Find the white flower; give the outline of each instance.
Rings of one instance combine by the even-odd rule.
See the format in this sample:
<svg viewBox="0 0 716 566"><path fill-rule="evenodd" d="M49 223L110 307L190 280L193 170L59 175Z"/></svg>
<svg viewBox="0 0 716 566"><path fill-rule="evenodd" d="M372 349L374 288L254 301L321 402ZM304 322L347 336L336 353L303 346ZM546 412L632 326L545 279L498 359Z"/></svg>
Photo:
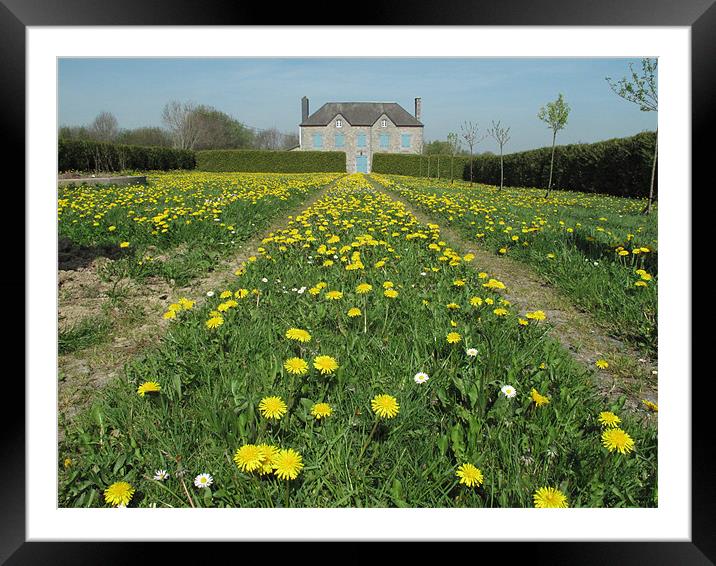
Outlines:
<svg viewBox="0 0 716 566"><path fill-rule="evenodd" d="M425 272L421 272L420 274L421 276L425 276L428 274Z"/></svg>
<svg viewBox="0 0 716 566"><path fill-rule="evenodd" d="M471 357L476 357L478 354L478 350L475 348L470 348L466 350L466 354Z"/></svg>
<svg viewBox="0 0 716 566"><path fill-rule="evenodd" d="M427 374L423 372L418 372L414 377L414 381L419 384L425 383L429 378L428 374Z"/></svg>
<svg viewBox="0 0 716 566"><path fill-rule="evenodd" d="M307 287L306 286L302 286L297 292L298 294L302 294L306 291Z"/></svg>
<svg viewBox="0 0 716 566"><path fill-rule="evenodd" d="M210 298L214 296L214 291L208 291L206 294L206 296Z"/></svg>
<svg viewBox="0 0 716 566"><path fill-rule="evenodd" d="M267 283L268 281L268 279L264 277L264 278L261 279L262 282Z"/></svg>
<svg viewBox="0 0 716 566"><path fill-rule="evenodd" d="M169 475L166 470L161 469L155 471L154 479L158 481L162 481L168 479Z"/></svg>
<svg viewBox="0 0 716 566"><path fill-rule="evenodd" d="M205 473L195 476L194 483L196 487L201 488L209 487L213 482L213 478L209 473Z"/></svg>
<svg viewBox="0 0 716 566"><path fill-rule="evenodd" d="M508 398L513 398L516 394L516 390L513 386L509 385L506 385L501 388L501 392Z"/></svg>

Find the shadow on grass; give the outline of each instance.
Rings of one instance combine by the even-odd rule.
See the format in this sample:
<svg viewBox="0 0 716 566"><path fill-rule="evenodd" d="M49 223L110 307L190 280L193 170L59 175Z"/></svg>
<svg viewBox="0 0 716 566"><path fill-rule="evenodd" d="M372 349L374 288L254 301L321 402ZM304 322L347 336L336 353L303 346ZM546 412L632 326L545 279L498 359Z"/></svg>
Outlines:
<svg viewBox="0 0 716 566"><path fill-rule="evenodd" d="M77 270L86 267L99 257L103 257L116 260L127 255L126 251L116 246L84 246L76 244L66 238L60 237L58 244L58 270Z"/></svg>

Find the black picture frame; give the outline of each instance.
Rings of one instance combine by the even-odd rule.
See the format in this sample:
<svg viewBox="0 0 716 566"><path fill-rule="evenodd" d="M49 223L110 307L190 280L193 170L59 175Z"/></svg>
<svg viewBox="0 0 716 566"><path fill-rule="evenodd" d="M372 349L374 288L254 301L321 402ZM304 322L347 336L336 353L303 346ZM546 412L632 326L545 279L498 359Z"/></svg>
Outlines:
<svg viewBox="0 0 716 566"><path fill-rule="evenodd" d="M409 25L668 26L685 26L691 28L692 68L692 176L694 186L714 182L705 175L712 160L707 136L713 132L714 120L711 106L716 97L716 7L713 0L604 0L600 2L585 0L502 0L498 2L453 1L448 4L416 0L396 0L357 11L354 4L271 4L186 0L0 0L0 63L2 82L0 111L5 139L11 141L3 151L6 162L18 174L15 187L25 185L24 169L25 129L25 33L28 26L166 25L333 25L337 23L357 25ZM716 564L716 484L709 457L713 443L713 423L707 417L712 402L709 393L692 397L692 531L691 542L568 542L482 543L494 545L509 545L509 549L493 546L485 549L501 552L509 561L552 564L606 564L695 565ZM185 544L114 542L25 542L25 418L2 410L3 425L2 457L4 477L0 502L0 562L13 566L23 564L91 564L188 562L196 551L207 561L206 547ZM371 543L350 542L337 549L319 551L331 560L371 560ZM24 274L0 284L6 297L27 297ZM6 394L6 404L25 407L16 399L18 386L12 395ZM383 549L382 562L404 549ZM25 262L19 246L14 246L16 266ZM15 191L16 206L26 212L24 199ZM314 552L302 549L298 560L311 558ZM696 376L691 385L694 391L702 379ZM478 549L467 549L478 560ZM687 384L692 376L681 376ZM19 311L12 318L21 320ZM692 312L690 303L683 305Z"/></svg>

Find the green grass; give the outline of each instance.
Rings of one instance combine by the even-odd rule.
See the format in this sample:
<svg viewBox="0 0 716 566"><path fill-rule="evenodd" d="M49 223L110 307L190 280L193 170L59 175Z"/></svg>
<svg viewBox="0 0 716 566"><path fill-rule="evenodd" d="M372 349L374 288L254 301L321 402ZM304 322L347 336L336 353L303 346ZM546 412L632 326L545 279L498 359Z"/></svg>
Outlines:
<svg viewBox="0 0 716 566"><path fill-rule="evenodd" d="M616 336L655 356L658 344L657 327L657 281L658 271L657 214L643 216L644 201L599 195L561 191L556 191L546 200L543 189L499 188L482 185L470 187L467 183L405 177L373 175L378 180L407 200L446 225L456 228L466 240L477 243L499 255L502 249L505 255L530 265L550 283L559 288L580 307L597 318ZM618 245L629 251L644 247L650 252L619 256ZM638 268L645 270L652 278L646 282L637 272ZM645 287L634 286L638 282L645 282Z"/></svg>
<svg viewBox="0 0 716 566"><path fill-rule="evenodd" d="M92 317L83 320L68 329L59 332L58 337L58 350L59 354L66 354L78 351L94 345L100 344L107 340L112 330L112 324L110 320L105 317Z"/></svg>
<svg viewBox="0 0 716 566"><path fill-rule="evenodd" d="M248 296L227 307L219 292L202 307L181 311L160 346L127 363L124 376L103 390L93 408L68 427L58 458L72 461L66 469L60 462L59 506L66 507L106 506L101 495L112 482L127 481L137 489L130 506L149 507L278 507L287 504L300 507L531 507L534 491L543 485L561 488L572 506L656 506L657 435L645 412L634 416L620 413L624 399L610 406L597 395L591 371L581 366L549 336L546 323L517 324L518 313L479 277L479 267L458 259L444 245L435 250L427 245L441 241L440 229L423 226L387 195L371 189L361 176L345 178L305 214L286 223L286 229L264 244L265 251L228 290L247 289ZM300 452L305 466L291 483L239 470L231 458L246 443L266 443ZM600 443L599 411L617 411L636 448L631 454L609 453ZM311 364L316 355L334 356L340 367L333 375L322 375L312 367L306 376L290 376L282 365L287 358L298 356ZM401 409L395 418L380 420L371 438L376 419L369 402L377 394L395 395ZM269 422L257 411L261 398L280 395L289 412L277 422ZM467 461L481 469L485 479L479 489L459 485L456 468ZM317 421L309 414L314 402L328 401L335 412L323 421ZM304 344L286 339L285 332L292 327L309 330L312 340ZM159 381L161 393L139 397L137 387L145 381ZM211 488L197 489L191 481L199 473L210 473L215 480ZM216 308L222 311L223 324L210 331L205 324ZM538 409L529 396L533 386L551 402ZM165 483L151 479L156 469L167 469L171 476ZM514 385L518 393L512 400L499 393L504 384ZM388 280L400 294L392 300L382 293ZM359 294L354 290L361 281L373 285L371 293ZM459 344L449 344L445 337L453 330L462 335ZM422 370L431 378L420 386L412 377ZM327 300L329 290L343 291L341 300ZM347 317L350 307L361 308L361 317ZM476 359L465 355L469 346L479 350ZM470 306L473 295L483 298L482 306ZM492 312L501 305L509 312L503 317ZM311 292L320 281L326 284L316 295ZM462 308L450 311L445 305L455 302Z"/></svg>

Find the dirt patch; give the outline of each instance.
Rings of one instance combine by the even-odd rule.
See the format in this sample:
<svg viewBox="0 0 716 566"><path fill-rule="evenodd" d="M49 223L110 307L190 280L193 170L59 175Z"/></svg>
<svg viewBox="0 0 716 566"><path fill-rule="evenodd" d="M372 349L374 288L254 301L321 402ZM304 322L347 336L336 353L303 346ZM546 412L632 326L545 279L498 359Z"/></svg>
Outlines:
<svg viewBox="0 0 716 566"><path fill-rule="evenodd" d="M595 370L596 382L600 392L612 400L625 394L627 400L625 405L629 410L643 409L642 399L657 403L657 369L655 361L647 358L623 342L609 335L608 331L586 312L575 305L563 294L543 279L527 265L503 256L498 256L463 238L457 231L443 225L418 210L394 192L371 179L374 186L405 206L421 223L439 223L442 237L453 248L463 253L474 253L475 259L470 265L503 282L507 287L504 297L522 313L538 309L543 310L552 326L550 333L582 364ZM599 359L608 360L609 366L606 370L597 369L594 364Z"/></svg>
<svg viewBox="0 0 716 566"><path fill-rule="evenodd" d="M195 300L198 306L206 300L206 292L222 287L234 277L234 271L251 256L256 254L261 242L268 234L286 226L286 216L296 216L317 201L336 181L316 192L299 206L284 213L260 234L242 243L234 254L221 262L211 271L184 287L175 288L161 278L154 278L141 283L128 278L112 282L103 282L99 275L104 263L113 259L105 257L95 257L84 266L71 269L60 269L58 275L58 324L60 331L74 327L82 321L101 316L111 318L112 330L106 341L75 352L58 356L58 407L61 421L68 422L82 409L90 404L98 389L120 374L127 359L157 344L165 333L170 322L162 317L168 306L183 297ZM60 426L60 437L64 436Z"/></svg>

